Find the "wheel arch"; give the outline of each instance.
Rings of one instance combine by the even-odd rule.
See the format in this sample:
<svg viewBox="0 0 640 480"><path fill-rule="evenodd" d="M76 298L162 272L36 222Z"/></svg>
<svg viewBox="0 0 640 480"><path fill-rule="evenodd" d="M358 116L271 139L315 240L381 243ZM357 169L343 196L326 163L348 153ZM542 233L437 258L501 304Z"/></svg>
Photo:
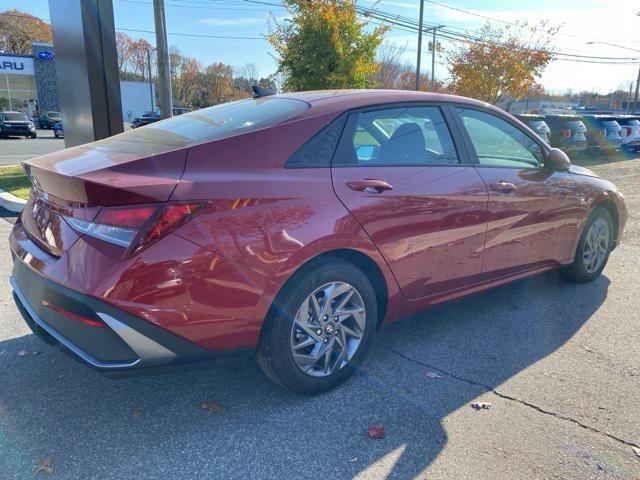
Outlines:
<svg viewBox="0 0 640 480"><path fill-rule="evenodd" d="M318 254L308 259L297 268L282 285L273 298L260 328L259 342L262 340L265 329L267 325L274 317L277 311L279 300L286 292L287 286L294 282L299 275L329 259L338 259L349 263L363 272L370 281L375 292L378 312L378 328L386 316L389 300L389 287L387 281L383 272L379 265L367 254L352 248L337 248L332 250L328 250Z"/></svg>
<svg viewBox="0 0 640 480"><path fill-rule="evenodd" d="M592 213L596 208L601 207L605 208L611 215L613 219L614 225L614 236L612 249L616 247L619 241L619 225L620 220L618 208L614 201L609 198L605 198L595 204Z"/></svg>

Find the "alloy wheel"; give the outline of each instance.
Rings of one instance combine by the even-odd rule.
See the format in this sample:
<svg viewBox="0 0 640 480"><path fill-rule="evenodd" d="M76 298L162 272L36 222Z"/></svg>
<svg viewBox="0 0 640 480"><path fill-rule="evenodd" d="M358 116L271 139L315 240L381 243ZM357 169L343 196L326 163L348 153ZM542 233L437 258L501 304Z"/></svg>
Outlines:
<svg viewBox="0 0 640 480"><path fill-rule="evenodd" d="M290 342L293 359L296 365L306 374L315 377L325 377L346 366L356 353L363 339L367 319L363 300L359 292L350 284L343 282L332 282L321 286L312 292L303 302L297 312L292 325Z"/></svg>
<svg viewBox="0 0 640 480"><path fill-rule="evenodd" d="M586 236L583 251L583 257L585 270L590 274L596 272L602 265L606 259L608 253L610 238L610 233L608 223L602 218L598 218L591 226Z"/></svg>

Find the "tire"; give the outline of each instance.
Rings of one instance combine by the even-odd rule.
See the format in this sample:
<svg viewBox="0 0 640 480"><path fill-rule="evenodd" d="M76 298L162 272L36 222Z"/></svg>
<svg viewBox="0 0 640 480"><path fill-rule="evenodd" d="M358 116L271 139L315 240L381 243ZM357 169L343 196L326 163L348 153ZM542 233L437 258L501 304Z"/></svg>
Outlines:
<svg viewBox="0 0 640 480"><path fill-rule="evenodd" d="M294 392L308 395L317 394L334 388L347 380L361 363L369 347L377 326L378 316L375 291L364 273L350 263L337 259L330 259L302 269L289 280L277 297L266 320L257 352L258 363L267 376L277 384ZM364 312L357 315L328 315L328 321L321 315L323 321L317 322L318 310L322 310L324 298L330 295L337 294L329 305L331 314L348 310L359 311L359 307L364 307ZM309 319L304 322L303 305L308 307ZM318 308L313 308L312 294L317 299ZM335 311L347 297L345 306ZM346 333L361 333L360 338ZM333 346L330 354L322 353Z"/></svg>
<svg viewBox="0 0 640 480"><path fill-rule="evenodd" d="M614 222L611 213L605 208L600 206L595 208L587 220L583 229L576 251L573 263L562 271L565 278L571 281L581 283L590 282L599 277L606 265L611 251L614 235ZM597 235L606 225L606 232L598 236L595 249L592 247L594 237L591 237L592 233ZM603 245L606 237L606 247Z"/></svg>

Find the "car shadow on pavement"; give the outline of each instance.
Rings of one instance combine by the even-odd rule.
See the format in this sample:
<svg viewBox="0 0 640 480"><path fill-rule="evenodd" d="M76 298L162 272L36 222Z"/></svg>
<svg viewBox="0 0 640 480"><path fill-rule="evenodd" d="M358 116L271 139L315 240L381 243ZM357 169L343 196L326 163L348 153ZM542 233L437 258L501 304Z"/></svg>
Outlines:
<svg viewBox="0 0 640 480"><path fill-rule="evenodd" d="M442 424L445 417L562 347L596 311L606 298L609 281L604 275L591 284L577 285L564 282L557 273L551 272L445 305L381 329L366 363L353 379L335 390L314 398L290 394L273 385L262 375L252 358L230 360L205 370L111 381L29 335L0 342L0 478L26 478L43 458L53 458L56 478L349 478L360 474L393 478L413 478L430 465L447 443L447 434ZM374 441L365 434L371 424L384 424L387 437ZM222 405L225 411L210 413L201 407L206 401ZM20 350L42 352L36 355L18 356ZM441 379L429 378L426 372L437 372Z"/></svg>

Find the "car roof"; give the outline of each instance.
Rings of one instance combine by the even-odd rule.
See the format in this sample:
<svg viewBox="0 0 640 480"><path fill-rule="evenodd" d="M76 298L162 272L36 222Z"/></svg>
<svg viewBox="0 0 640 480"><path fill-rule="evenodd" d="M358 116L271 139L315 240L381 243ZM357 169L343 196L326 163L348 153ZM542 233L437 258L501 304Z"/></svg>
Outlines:
<svg viewBox="0 0 640 480"><path fill-rule="evenodd" d="M487 103L472 99L453 95L403 90L362 89L358 90L327 90L284 93L271 96L266 98L284 98L301 100L310 104L311 108L307 111L307 115L315 115L321 110L327 113L331 111L338 112L353 109L384 104L414 102L439 102L454 103L491 109L503 113L503 111Z"/></svg>

